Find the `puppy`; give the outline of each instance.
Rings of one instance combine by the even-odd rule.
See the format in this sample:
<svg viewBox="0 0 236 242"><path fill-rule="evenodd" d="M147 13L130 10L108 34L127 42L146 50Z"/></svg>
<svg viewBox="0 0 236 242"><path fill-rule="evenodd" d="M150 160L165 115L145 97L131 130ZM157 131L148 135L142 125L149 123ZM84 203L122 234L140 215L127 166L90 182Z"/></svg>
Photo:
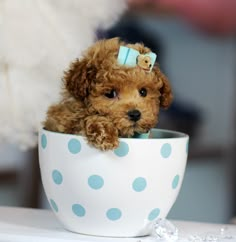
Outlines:
<svg viewBox="0 0 236 242"><path fill-rule="evenodd" d="M122 65L117 60L120 47L123 46L134 50L142 55L146 55L152 51L142 44L127 44L120 41L117 37L112 39L102 40L97 42L85 52L82 58L74 61L65 73L63 80L62 100L57 104L49 107L46 120L44 124L45 129L57 132L84 135L87 139L88 143L101 150L109 150L117 148L119 144L119 137L131 137L136 133L146 133L157 124L160 107L166 108L171 104L172 98L172 91L168 80L156 65L149 72L137 66Z"/></svg>

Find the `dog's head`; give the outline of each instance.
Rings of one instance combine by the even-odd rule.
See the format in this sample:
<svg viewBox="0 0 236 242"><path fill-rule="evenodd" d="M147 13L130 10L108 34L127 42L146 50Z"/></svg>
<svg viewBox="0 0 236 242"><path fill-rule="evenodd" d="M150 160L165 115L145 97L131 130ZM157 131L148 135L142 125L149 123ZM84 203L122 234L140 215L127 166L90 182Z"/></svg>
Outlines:
<svg viewBox="0 0 236 242"><path fill-rule="evenodd" d="M65 73L64 80L66 90L79 102L83 103L89 114L97 114L109 118L118 130L120 136L127 137L132 136L134 132L143 133L148 131L156 125L160 107L167 108L170 104L172 100L172 92L168 80L160 70L158 66L154 66L150 73L141 68L131 67L120 65L117 60L120 44L136 50L141 54L145 54L151 51L141 44L127 45L114 38L115 39L103 40L98 42L88 50L80 60L76 60Z"/></svg>

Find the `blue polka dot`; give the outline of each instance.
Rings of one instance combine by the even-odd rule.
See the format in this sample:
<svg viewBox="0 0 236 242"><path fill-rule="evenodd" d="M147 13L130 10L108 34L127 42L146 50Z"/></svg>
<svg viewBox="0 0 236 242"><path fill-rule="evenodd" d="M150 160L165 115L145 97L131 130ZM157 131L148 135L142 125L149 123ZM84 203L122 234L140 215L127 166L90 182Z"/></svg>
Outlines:
<svg viewBox="0 0 236 242"><path fill-rule="evenodd" d="M59 211L58 207L56 203L53 199L50 199L50 204L54 211L57 212Z"/></svg>
<svg viewBox="0 0 236 242"><path fill-rule="evenodd" d="M113 221L117 220L121 218L122 214L120 210L121 209L116 208L112 208L108 210L106 214L106 215L108 219Z"/></svg>
<svg viewBox="0 0 236 242"><path fill-rule="evenodd" d="M172 148L170 144L168 143L166 143L162 145L161 150L161 154L163 158L168 158L171 154Z"/></svg>
<svg viewBox="0 0 236 242"><path fill-rule="evenodd" d="M41 145L43 149L45 149L47 145L47 138L45 134L42 134L41 139Z"/></svg>
<svg viewBox="0 0 236 242"><path fill-rule="evenodd" d="M81 217L85 216L86 210L85 212L85 208L81 205L79 204L75 204L72 206L72 210L75 215L79 217Z"/></svg>
<svg viewBox="0 0 236 242"><path fill-rule="evenodd" d="M139 192L143 191L146 187L147 183L145 178L141 177L137 177L139 178L136 178L133 182L132 186L134 191Z"/></svg>
<svg viewBox="0 0 236 242"><path fill-rule="evenodd" d="M102 188L104 184L104 181L102 177L98 175L93 175L88 178L88 183L91 188L96 190Z"/></svg>
<svg viewBox="0 0 236 242"><path fill-rule="evenodd" d="M60 185L61 184L63 180L63 176L62 176L61 172L57 171L59 170L54 170L52 173L52 177L55 184Z"/></svg>
<svg viewBox="0 0 236 242"><path fill-rule="evenodd" d="M180 179L179 175L176 175L173 180L172 183L172 188L175 189L176 189L179 183L179 179Z"/></svg>
<svg viewBox="0 0 236 242"><path fill-rule="evenodd" d="M114 150L114 152L117 156L122 157L127 155L129 151L129 147L127 143L121 141L118 148Z"/></svg>
<svg viewBox="0 0 236 242"><path fill-rule="evenodd" d="M72 139L68 142L68 149L70 153L75 154L79 153L81 150L81 145L80 141L74 138Z"/></svg>
<svg viewBox="0 0 236 242"><path fill-rule="evenodd" d="M158 217L160 213L160 209L158 208L153 209L149 214L148 217L149 222L150 221L152 221Z"/></svg>

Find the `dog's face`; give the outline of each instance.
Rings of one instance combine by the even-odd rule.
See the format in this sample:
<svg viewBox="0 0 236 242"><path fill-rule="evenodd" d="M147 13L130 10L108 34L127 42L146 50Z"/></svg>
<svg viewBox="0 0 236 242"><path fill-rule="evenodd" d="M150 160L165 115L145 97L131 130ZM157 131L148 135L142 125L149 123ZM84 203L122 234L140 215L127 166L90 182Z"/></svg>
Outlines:
<svg viewBox="0 0 236 242"><path fill-rule="evenodd" d="M91 85L90 94L87 98L87 105L91 107L96 112L109 118L117 129L118 129L121 136L131 136L134 132L143 133L147 132L150 128L154 127L157 122L157 119L160 103L159 99L160 95L158 82L154 81L155 76L146 73L138 69L134 71L131 69L126 71L120 70L115 70L107 76L101 71L98 73L97 82Z"/></svg>
<svg viewBox="0 0 236 242"><path fill-rule="evenodd" d="M104 116L111 120L111 121L118 130L120 136L127 137L132 136L134 132L143 133L147 132L156 125L160 107L168 107L172 99L171 89L167 80L158 67L154 67L152 71L148 72L140 68L121 66L117 63L117 56L120 44L117 38L99 42L88 51L84 58L73 63L70 69L65 75L65 87L74 98L83 103L89 114L94 115L94 114ZM142 46L143 45L126 45L132 48L135 48L143 54L150 52L150 50Z"/></svg>

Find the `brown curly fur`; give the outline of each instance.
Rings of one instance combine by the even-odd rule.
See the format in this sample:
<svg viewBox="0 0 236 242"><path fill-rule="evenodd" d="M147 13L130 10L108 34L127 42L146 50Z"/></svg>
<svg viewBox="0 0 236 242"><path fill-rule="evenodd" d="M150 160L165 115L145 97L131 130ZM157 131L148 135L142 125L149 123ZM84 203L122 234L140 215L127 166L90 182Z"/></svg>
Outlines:
<svg viewBox="0 0 236 242"><path fill-rule="evenodd" d="M142 44L127 44L120 41L117 37L112 39L99 41L86 51L81 59L75 60L70 66L68 71L66 71L63 80L64 86L62 94L62 100L57 104L50 107L47 113L47 117L44 126L47 130L71 134L79 134L85 136L90 144L102 150L107 150L117 148L119 143L118 137L129 137L133 136L135 132L141 133L145 133L155 126L158 120L158 115L160 107L167 108L170 104L172 100L172 94L170 85L168 80L160 70L158 66L154 66L151 72L146 72L140 68L132 67L122 66L117 63L117 57L120 45L124 45L136 49L143 55L151 51ZM141 114L140 120L133 121L127 113L132 110L139 110ZM117 96L111 98L108 94L116 90ZM146 89L147 95L140 95L140 89Z"/></svg>

